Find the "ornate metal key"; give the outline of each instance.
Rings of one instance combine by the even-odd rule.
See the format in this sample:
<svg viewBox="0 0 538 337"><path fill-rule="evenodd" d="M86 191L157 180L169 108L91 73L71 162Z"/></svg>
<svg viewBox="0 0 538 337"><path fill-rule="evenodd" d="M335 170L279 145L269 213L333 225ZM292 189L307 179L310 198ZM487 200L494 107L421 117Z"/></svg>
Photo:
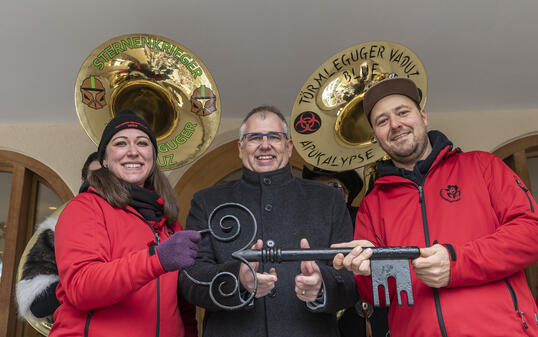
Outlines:
<svg viewBox="0 0 538 337"><path fill-rule="evenodd" d="M390 306L390 302L387 279L392 276L396 281L397 290L398 304L402 305L401 296L401 291L406 292L409 306L414 304L412 291L409 265L408 260L416 258L420 256L420 252L418 247L364 247L364 249L371 248L373 253L370 259L371 263L372 282L374 302L374 306L379 306L379 299L378 288L380 284L384 287L386 304ZM246 260L250 262L275 263L294 261L317 260L332 260L339 253L346 255L353 249L351 248L309 249L289 250L284 250L277 248L264 248L260 250L244 250L233 253L232 256L237 259Z"/></svg>
<svg viewBox="0 0 538 337"><path fill-rule="evenodd" d="M216 207L208 218L208 229L200 231L201 234L209 233L217 240L223 242L230 242L236 240L241 230L241 225L238 217L230 214L224 215L219 219L217 228L212 228L211 224L217 211L221 211L225 208L232 208L239 209L247 213L252 220L253 232L249 242L240 249L232 253L232 257L246 264L254 276L254 288L247 298L240 296L239 281L236 276L228 272L221 272L214 276L211 281L200 281L195 279L185 271L183 271L190 280L199 285L210 286L209 294L213 302L219 307L230 310L242 308L250 303L256 295L257 287L257 281L256 272L249 262L274 263L311 260L326 261L331 260L339 253L348 254L353 248L308 249L295 249L285 250L274 247L264 248L260 250L249 249L256 239L257 227L256 219L249 209L239 203L225 203ZM380 284L384 287L386 304L390 305L388 278L392 276L396 280L398 304L402 305L401 292L406 292L409 306L414 304L411 283L409 264L408 260L420 257L419 247L364 247L373 249L371 260L371 267L374 305L379 306L379 299L378 288ZM219 295L226 298L236 295L241 303L237 305L226 305L219 302L214 295L213 291L218 291ZM232 290L224 291L223 285L228 282L227 278L233 282ZM217 232L226 234L225 236L217 234Z"/></svg>

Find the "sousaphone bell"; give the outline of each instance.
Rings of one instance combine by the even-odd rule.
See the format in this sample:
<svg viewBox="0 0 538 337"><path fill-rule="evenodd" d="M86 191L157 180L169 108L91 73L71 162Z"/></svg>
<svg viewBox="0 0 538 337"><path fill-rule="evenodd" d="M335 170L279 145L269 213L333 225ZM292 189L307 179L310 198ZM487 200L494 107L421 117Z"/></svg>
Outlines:
<svg viewBox="0 0 538 337"><path fill-rule="evenodd" d="M367 190L369 179L365 175L371 174L376 161L380 160L386 154L373 140L372 129L363 111L362 102L366 90L379 81L391 77L407 77L414 81L421 94L421 108L425 105L427 94L427 80L426 71L420 59L408 48L398 43L385 41L371 41L354 45L333 55L311 74L297 95L291 114L291 132L295 147L299 155L309 164L328 171L338 171L351 170L364 167L365 188Z"/></svg>
<svg viewBox="0 0 538 337"><path fill-rule="evenodd" d="M146 120L156 134L158 146L157 164L164 170L171 170L192 162L208 148L218 131L221 109L219 93L215 81L202 61L188 49L179 43L157 35L143 34L131 34L117 37L107 41L92 51L83 63L77 77L75 85L75 105L80 122L93 143L98 144L103 130L108 122L122 109L130 109Z"/></svg>

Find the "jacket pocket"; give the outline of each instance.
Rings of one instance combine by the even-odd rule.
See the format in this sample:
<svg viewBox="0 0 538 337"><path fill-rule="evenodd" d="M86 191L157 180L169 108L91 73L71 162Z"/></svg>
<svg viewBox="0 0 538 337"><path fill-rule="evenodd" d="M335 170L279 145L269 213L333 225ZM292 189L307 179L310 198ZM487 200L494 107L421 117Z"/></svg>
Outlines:
<svg viewBox="0 0 538 337"><path fill-rule="evenodd" d="M528 326L524 318L523 312L519 311L519 309L517 297L513 288L507 279L505 277L504 281L509 291L516 313L521 317L522 323L525 329L528 329Z"/></svg>

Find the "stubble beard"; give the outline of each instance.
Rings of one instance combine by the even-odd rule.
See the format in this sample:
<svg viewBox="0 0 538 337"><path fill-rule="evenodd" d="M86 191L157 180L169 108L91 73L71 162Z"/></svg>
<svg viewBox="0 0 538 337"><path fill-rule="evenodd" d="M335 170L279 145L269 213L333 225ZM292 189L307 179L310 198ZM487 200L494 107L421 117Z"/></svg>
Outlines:
<svg viewBox="0 0 538 337"><path fill-rule="evenodd" d="M425 132L419 141L415 141L411 144L404 144L403 148L391 150L390 152L387 151L392 160L396 162L400 163L406 166L413 166L420 160L421 160L427 148L428 142L428 138Z"/></svg>

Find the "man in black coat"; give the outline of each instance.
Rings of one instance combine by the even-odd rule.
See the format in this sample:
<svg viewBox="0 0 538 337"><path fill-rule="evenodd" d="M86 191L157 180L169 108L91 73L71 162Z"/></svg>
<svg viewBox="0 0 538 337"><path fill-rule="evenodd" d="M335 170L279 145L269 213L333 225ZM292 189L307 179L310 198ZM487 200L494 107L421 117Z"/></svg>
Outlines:
<svg viewBox="0 0 538 337"><path fill-rule="evenodd" d="M239 306L254 288L254 277L247 265L232 258L232 253L256 241L252 248L273 247L285 249L310 248L327 248L333 243L341 242L352 237L352 227L342 194L334 188L314 182L293 177L288 162L292 152L293 144L289 136L289 128L282 114L275 107L264 106L253 109L246 117L240 127L239 156L243 163L243 174L241 179L212 187L194 194L186 225L187 229L204 230L208 228L208 220L216 234L223 236L235 233L233 218L228 216L222 223L217 221L226 215L233 215L240 223L241 232L234 240L222 241L209 234L204 235L199 245L196 263L188 269L188 274L197 281L209 282L220 272L226 272L238 278L238 286L230 276L222 277L227 281L220 286L210 287L193 283L184 272L180 276L181 293L189 302L206 309L203 330L206 337L221 336L264 336L327 337L338 336L336 312L340 309L352 306L358 299L352 273L334 270L327 262L313 261L253 264L258 281L256 296L247 306L236 310L227 310L215 304L211 297L228 306ZM253 216L240 207L232 205L220 208L223 203L238 203L249 209ZM254 231L254 220L258 231Z"/></svg>

